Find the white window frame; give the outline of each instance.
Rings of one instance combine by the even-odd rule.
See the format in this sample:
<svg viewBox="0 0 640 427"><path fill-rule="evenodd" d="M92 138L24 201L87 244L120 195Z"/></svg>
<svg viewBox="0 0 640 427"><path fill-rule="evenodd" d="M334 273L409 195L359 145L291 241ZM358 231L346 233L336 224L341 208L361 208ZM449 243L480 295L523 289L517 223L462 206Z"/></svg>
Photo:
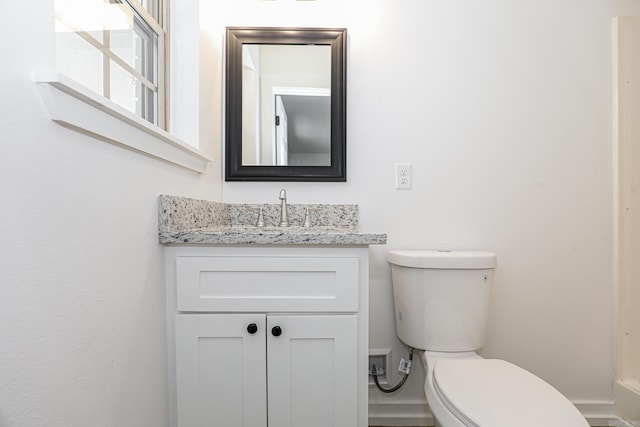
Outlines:
<svg viewBox="0 0 640 427"><path fill-rule="evenodd" d="M172 114L171 127L175 128L171 133L154 125L111 101L63 75L49 70L36 71L33 77L48 113L53 121L67 128L132 151L179 166L198 173L204 173L213 159L207 154L196 148L199 143L199 121L197 115L197 104L198 95L197 74L198 62L198 31L194 29L194 23L197 27L198 5L197 0L179 0L190 1L193 10L189 9L192 14L185 22L180 22L179 29L180 37L176 37L171 49L183 51L195 48L194 53L187 58L189 63L181 64L177 67L171 67L173 77L189 77L183 83L179 78L175 90L180 89L178 94L189 98L189 103L180 107L181 114ZM169 119L169 102L167 78L162 86L166 94L164 107L167 112L166 122L168 127ZM165 24L168 19L169 5L164 0L163 17ZM169 71L169 61L165 60L165 73ZM174 99L179 103L185 101L178 96ZM167 49L170 43L165 43Z"/></svg>
<svg viewBox="0 0 640 427"><path fill-rule="evenodd" d="M142 88L136 114L161 128L166 129L167 104L165 100L167 95L166 80L165 76L167 72L166 47L167 31L163 23L167 22L166 0L157 0L159 8L157 21L138 0L117 0L122 4L129 8L134 16L133 20L134 32L138 21L142 21L144 30L148 29L156 35L151 37L157 43L150 52L145 52L145 56L150 53L152 66L150 72L154 77L144 74L119 56L111 47L111 28L103 28L101 41L73 22L69 22L59 17L66 26L95 49L102 57L103 65L102 92L106 99L111 99L111 62L115 63L139 82ZM147 90L151 90L154 94L150 105L147 99ZM152 114L148 113L150 107Z"/></svg>

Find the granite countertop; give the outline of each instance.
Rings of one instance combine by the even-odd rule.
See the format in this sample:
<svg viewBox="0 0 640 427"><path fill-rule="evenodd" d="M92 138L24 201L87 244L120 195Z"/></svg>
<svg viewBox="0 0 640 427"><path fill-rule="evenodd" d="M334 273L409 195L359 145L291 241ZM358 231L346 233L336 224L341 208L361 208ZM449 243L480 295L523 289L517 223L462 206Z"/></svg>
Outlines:
<svg viewBox="0 0 640 427"><path fill-rule="evenodd" d="M358 205L344 205L314 204L302 205L292 204L288 205L288 215L292 226L286 227L277 227L280 209L279 204L228 204L210 201L173 196L161 195L159 199L159 242L165 244L220 244L297 245L362 245L385 244L387 236L383 233L362 232L358 228ZM262 206L266 227L255 226L261 206ZM311 219L311 227L302 227L304 215L308 207Z"/></svg>

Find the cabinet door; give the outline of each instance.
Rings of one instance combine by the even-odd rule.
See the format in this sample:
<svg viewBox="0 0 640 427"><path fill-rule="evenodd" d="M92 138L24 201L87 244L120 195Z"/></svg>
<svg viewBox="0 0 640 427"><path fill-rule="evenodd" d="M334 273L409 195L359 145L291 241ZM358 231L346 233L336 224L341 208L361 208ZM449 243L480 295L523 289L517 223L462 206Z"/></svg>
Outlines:
<svg viewBox="0 0 640 427"><path fill-rule="evenodd" d="M266 350L265 314L245 315L206 315L186 314L176 316L176 370L177 392L177 418L179 427L227 426L232 427L267 427L266 396L266 368L265 364Z"/></svg>
<svg viewBox="0 0 640 427"><path fill-rule="evenodd" d="M267 316L267 352L269 405L268 414L270 427L352 427L357 425L358 418L357 367L357 315L297 316ZM280 336L273 335L274 328L279 328Z"/></svg>

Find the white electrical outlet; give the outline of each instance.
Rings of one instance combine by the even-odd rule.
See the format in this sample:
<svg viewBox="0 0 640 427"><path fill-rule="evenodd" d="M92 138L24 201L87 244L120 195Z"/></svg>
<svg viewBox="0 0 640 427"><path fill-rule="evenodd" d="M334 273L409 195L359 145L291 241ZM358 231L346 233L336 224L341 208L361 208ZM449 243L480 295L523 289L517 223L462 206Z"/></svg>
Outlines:
<svg viewBox="0 0 640 427"><path fill-rule="evenodd" d="M409 163L395 163L395 189L411 189L412 185L412 165Z"/></svg>

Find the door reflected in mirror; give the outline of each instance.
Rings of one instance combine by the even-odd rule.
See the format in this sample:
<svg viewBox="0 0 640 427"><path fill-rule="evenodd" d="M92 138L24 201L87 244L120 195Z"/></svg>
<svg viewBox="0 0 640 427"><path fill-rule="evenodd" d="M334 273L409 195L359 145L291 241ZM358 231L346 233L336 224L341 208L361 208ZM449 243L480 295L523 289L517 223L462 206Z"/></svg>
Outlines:
<svg viewBox="0 0 640 427"><path fill-rule="evenodd" d="M225 180L230 181L346 181L346 29L300 28L233 28L227 28L226 59Z"/></svg>
<svg viewBox="0 0 640 427"><path fill-rule="evenodd" d="M331 140L331 47L326 45L271 45L245 44L243 48L243 69L242 166L271 166L331 166Z"/></svg>

